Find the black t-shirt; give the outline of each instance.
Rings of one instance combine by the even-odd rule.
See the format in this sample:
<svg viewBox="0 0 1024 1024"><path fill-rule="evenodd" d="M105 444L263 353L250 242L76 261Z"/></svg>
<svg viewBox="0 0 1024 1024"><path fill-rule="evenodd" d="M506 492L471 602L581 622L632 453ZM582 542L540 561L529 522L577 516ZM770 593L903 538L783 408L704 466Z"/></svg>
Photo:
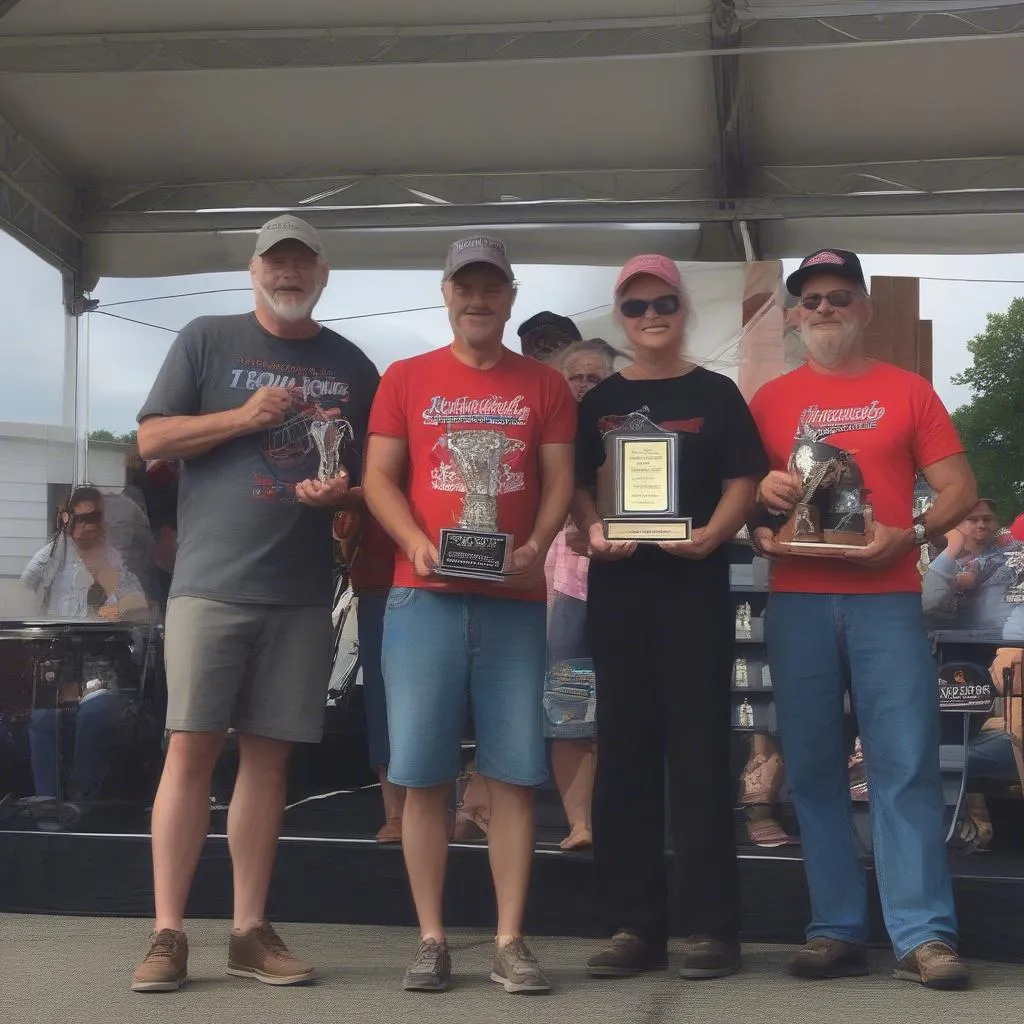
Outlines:
<svg viewBox="0 0 1024 1024"><path fill-rule="evenodd" d="M726 480L767 473L767 458L754 420L736 384L723 375L697 367L680 377L652 380L630 380L617 373L591 390L580 403L576 455L577 484L593 489L599 467L606 459L602 435L623 425L626 418L643 417L662 430L674 430L679 437L677 483L680 515L692 517L694 529L706 525L717 507ZM709 573L727 576L727 557L724 545L701 563L671 555L652 544L642 544L628 560L591 564L591 579L607 577L623 580L627 574L668 575L676 584L688 578L705 582Z"/></svg>

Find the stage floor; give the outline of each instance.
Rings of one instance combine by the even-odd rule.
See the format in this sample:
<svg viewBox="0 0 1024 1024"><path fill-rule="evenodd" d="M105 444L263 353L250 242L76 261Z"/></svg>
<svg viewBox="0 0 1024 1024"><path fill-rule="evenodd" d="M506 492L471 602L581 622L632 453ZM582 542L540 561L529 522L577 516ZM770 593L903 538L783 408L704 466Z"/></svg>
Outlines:
<svg viewBox="0 0 1024 1024"><path fill-rule="evenodd" d="M373 837L382 819L379 790L367 790L322 795L290 807L275 867L269 913L276 920L387 927L412 925L414 918L400 845L378 846ZM153 911L148 819L142 810L114 822L103 816L54 832L51 822L35 821L21 813L8 817L0 834L0 912L147 918ZM950 856L960 925L961 947L967 957L1024 963L1024 856L1011 824L995 827L1002 847L994 853ZM565 853L557 847L566 830L554 797L540 792L537 838L526 925L534 935L598 938L608 933L596 898L590 852ZM756 943L801 943L810 913L799 845L767 850L743 844L739 848L744 940ZM451 928L487 928L493 920L493 893L485 844L451 844L445 916ZM231 878L223 809L214 811L211 832L198 868L188 908L190 918L226 918L231 914ZM872 942L887 945L869 858L865 858L869 878Z"/></svg>
<svg viewBox="0 0 1024 1024"><path fill-rule="evenodd" d="M245 1024L274 1020L406 1024L472 1022L562 1024L566 1021L652 1022L689 1020L789 1024L917 1024L1018 1021L1024 1001L1024 976L1018 967L973 962L974 988L965 992L938 993L892 978L892 956L873 952L871 976L825 982L801 982L786 975L783 967L792 947L750 944L744 948L744 970L728 979L698 982L679 980L672 970L618 981L591 981L582 970L585 959L595 948L594 941L570 938L539 938L530 941L552 977L555 991L542 997L510 996L488 980L491 936L481 930L451 933L456 980L449 992L437 995L404 993L398 986L402 971L417 943L412 929L296 923L279 925L284 940L318 967L318 980L301 988L274 988L224 975L228 928L225 922L189 921L191 983L177 993L144 995L129 992L128 979L147 942L146 924L138 920L0 915L4 959L0 1001L0 1019L15 1024L48 1020L106 1024L110 1021Z"/></svg>

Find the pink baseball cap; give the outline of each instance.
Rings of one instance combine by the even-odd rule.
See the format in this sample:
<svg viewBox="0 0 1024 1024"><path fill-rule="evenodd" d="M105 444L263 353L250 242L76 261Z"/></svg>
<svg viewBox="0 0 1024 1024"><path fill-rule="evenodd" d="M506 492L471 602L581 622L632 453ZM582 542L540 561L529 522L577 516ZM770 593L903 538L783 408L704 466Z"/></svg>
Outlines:
<svg viewBox="0 0 1024 1024"><path fill-rule="evenodd" d="M618 277L614 290L616 296L633 277L643 274L655 276L681 293L683 289L681 276L678 268L674 262L667 257L655 254L643 254L632 257L623 267Z"/></svg>

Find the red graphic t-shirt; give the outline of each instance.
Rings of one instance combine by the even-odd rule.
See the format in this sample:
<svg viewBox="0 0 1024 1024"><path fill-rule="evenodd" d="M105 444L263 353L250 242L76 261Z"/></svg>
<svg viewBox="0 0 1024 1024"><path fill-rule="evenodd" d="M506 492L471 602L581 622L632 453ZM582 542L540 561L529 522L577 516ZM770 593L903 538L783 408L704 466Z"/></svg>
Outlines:
<svg viewBox="0 0 1024 1024"><path fill-rule="evenodd" d="M854 376L834 376L820 373L805 365L762 386L749 404L765 445L772 470L785 470L800 427L813 429L818 439L851 451L864 476L867 503L871 505L875 520L890 527L909 528L913 522L912 499L916 470L965 451L945 407L930 384L921 376L883 362L874 362L864 373ZM918 552L914 549L898 562L883 570L872 570L835 558L791 557L778 560L772 567L771 590L781 592L837 593L883 593L920 591L920 576L916 567Z"/></svg>
<svg viewBox="0 0 1024 1024"><path fill-rule="evenodd" d="M465 504L466 488L449 446L447 434L469 430L495 431L504 438L497 480L497 531L513 535L515 548L525 543L534 528L540 497L539 446L548 443L571 443L576 436L577 406L561 373L509 350L495 367L483 371L463 364L448 347L394 363L384 374L371 411L368 433L407 439L409 464L405 491L414 519L436 546L442 528L457 528ZM459 592L487 593L504 597L543 601L547 598L543 582L537 591L522 591L492 583L439 576L426 579L416 576L403 551L397 550L393 585Z"/></svg>

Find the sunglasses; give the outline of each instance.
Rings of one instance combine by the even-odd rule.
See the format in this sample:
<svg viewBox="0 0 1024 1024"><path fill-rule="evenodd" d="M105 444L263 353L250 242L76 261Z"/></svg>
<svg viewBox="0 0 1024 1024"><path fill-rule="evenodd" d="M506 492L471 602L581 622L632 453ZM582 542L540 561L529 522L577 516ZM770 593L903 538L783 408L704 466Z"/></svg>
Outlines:
<svg viewBox="0 0 1024 1024"><path fill-rule="evenodd" d="M570 383L579 384L588 383L586 384L596 385L602 382L604 378L598 374L590 373L579 373L570 375L567 378Z"/></svg>
<svg viewBox="0 0 1024 1024"><path fill-rule="evenodd" d="M620 313L627 318L634 319L642 317L647 313L648 309L653 307L656 314L660 316L666 316L674 314L680 310L682 304L678 295L668 294L649 301L640 299L629 299L622 302L619 307Z"/></svg>
<svg viewBox="0 0 1024 1024"><path fill-rule="evenodd" d="M801 297L799 301L801 306L806 310L813 311L819 308L823 300L827 301L833 308L846 308L856 299L856 292L845 289L839 289L825 294L813 293Z"/></svg>

